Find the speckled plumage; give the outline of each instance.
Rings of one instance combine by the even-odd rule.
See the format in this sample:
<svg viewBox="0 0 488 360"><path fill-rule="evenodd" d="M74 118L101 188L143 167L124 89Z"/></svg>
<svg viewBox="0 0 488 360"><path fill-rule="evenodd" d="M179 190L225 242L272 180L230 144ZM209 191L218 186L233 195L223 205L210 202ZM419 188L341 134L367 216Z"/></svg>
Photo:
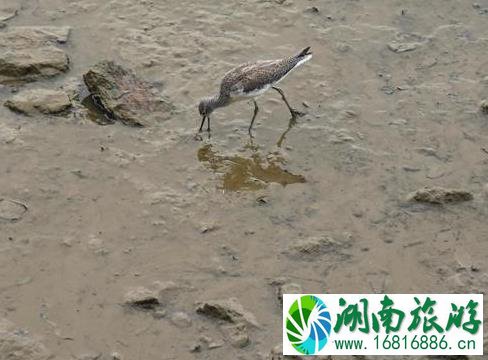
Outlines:
<svg viewBox="0 0 488 360"><path fill-rule="evenodd" d="M249 62L236 67L225 74L221 82L219 94L202 100L199 105L199 112L203 117L199 132L201 131L206 117L208 120L208 130L210 130L210 124L209 115L216 108L225 106L236 101L252 98L255 106L254 114L249 131L250 132L258 110L257 104L254 99L272 87L279 92L293 116L300 115L297 111L292 109L288 103L281 89L274 86L290 73L295 68L310 59L312 55L309 51L309 46L298 54L287 58L274 60L265 60L254 62Z"/></svg>
<svg viewBox="0 0 488 360"><path fill-rule="evenodd" d="M296 67L299 62L304 60L307 56L311 56L311 54L303 56L295 56L283 59L258 61L253 63L249 63L243 64L231 70L225 74L221 83L220 94L222 96L237 97L248 93L252 93L271 85L277 83L281 80L292 70Z"/></svg>

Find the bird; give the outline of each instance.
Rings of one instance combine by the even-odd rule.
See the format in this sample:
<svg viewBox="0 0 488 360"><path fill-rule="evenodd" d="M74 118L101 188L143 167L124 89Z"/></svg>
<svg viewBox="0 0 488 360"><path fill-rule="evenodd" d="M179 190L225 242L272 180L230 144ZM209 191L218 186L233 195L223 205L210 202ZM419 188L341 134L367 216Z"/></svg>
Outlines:
<svg viewBox="0 0 488 360"><path fill-rule="evenodd" d="M312 54L309 46L297 54L289 57L273 60L262 60L254 62L247 62L236 67L227 72L223 77L220 86L219 93L213 96L204 98L200 101L198 107L199 113L202 117L199 133L201 133L206 119L207 121L207 130L210 134L211 129L210 124L210 115L215 109L226 106L234 102L248 99L252 99L254 106L254 111L250 125L248 129L249 135L253 138L252 131L253 125L259 110L256 100L256 98L264 93L271 88L278 92L286 105L293 119L304 114L291 107L282 89L275 86L282 80L293 70L312 58Z"/></svg>

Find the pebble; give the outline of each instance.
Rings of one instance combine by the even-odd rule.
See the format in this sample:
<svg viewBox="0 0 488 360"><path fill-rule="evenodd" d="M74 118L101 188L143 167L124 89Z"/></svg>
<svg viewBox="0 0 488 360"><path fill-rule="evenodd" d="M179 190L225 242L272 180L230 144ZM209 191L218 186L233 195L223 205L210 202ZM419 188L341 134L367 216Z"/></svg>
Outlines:
<svg viewBox="0 0 488 360"><path fill-rule="evenodd" d="M191 326L192 325L192 321L188 314L187 314L183 312L177 312L171 315L171 323L177 327L182 328L187 328Z"/></svg>
<svg viewBox="0 0 488 360"><path fill-rule="evenodd" d="M445 204L459 202L468 201L473 199L473 195L469 191L458 189L448 189L440 187L425 187L412 193L408 196L408 200L413 201L435 204Z"/></svg>
<svg viewBox="0 0 488 360"><path fill-rule="evenodd" d="M485 99L481 101L480 105L480 109L482 113L488 115L488 99Z"/></svg>

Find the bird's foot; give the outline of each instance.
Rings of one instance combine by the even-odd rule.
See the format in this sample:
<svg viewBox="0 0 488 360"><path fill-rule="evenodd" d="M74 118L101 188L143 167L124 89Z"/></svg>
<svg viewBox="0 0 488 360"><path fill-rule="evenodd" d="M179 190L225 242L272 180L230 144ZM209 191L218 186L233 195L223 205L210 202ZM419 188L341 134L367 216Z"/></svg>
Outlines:
<svg viewBox="0 0 488 360"><path fill-rule="evenodd" d="M200 132L196 134L195 133L194 140L197 141L203 141L203 139Z"/></svg>

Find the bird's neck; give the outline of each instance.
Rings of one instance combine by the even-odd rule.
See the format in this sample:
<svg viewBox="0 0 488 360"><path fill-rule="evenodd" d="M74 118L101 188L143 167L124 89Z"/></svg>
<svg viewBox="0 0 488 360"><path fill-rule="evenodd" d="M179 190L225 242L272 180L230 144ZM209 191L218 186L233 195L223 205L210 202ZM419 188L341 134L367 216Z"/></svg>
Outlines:
<svg viewBox="0 0 488 360"><path fill-rule="evenodd" d="M229 96L225 96L221 94L217 94L209 100L211 107L214 109L225 106L229 103L230 99Z"/></svg>

